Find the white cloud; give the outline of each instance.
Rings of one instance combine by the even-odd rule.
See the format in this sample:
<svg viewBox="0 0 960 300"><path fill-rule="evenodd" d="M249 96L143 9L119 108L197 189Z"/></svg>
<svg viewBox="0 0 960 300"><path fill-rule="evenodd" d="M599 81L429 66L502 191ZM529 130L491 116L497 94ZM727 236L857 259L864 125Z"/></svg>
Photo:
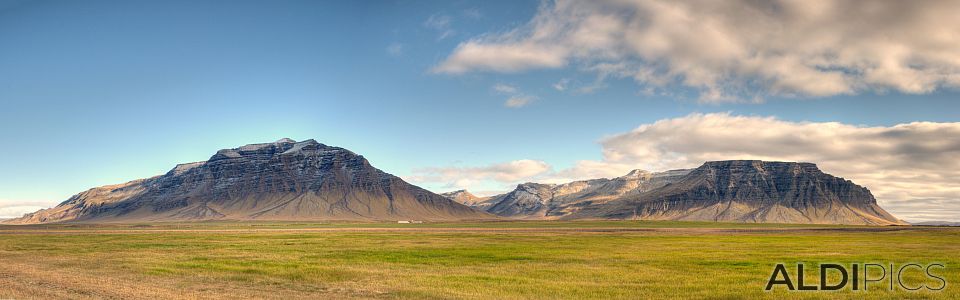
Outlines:
<svg viewBox="0 0 960 300"><path fill-rule="evenodd" d="M608 86L605 81L608 76L599 73L592 82L584 83L577 81L573 81L568 78L564 78L550 86L555 90L561 92L571 91L574 94L582 95L583 94L591 94Z"/></svg>
<svg viewBox="0 0 960 300"><path fill-rule="evenodd" d="M460 44L451 56L443 63L433 68L432 72L458 74L474 70L485 70L501 72L516 72L536 67L561 67L566 65L565 57L559 51L563 49L545 49L532 44L520 45L482 45L469 42Z"/></svg>
<svg viewBox="0 0 960 300"><path fill-rule="evenodd" d="M922 2L861 0L693 1L640 0L578 1L561 0L545 4L527 24L503 33L485 35L463 42L442 62L433 68L433 72L455 74L476 71L513 72L542 68L561 68L573 64L581 65L584 72L634 79L644 89L677 85L698 91L701 101L712 102L761 99L764 95L819 97L891 90L907 93L928 93L943 87L960 87L960 36L960 18L955 17L960 8L959 1L926 1ZM604 73L603 66L619 66L616 72Z"/></svg>
<svg viewBox="0 0 960 300"><path fill-rule="evenodd" d="M526 106L533 102L536 98L532 96L522 95L518 95L516 96L512 96L505 101L504 106L511 108L518 108Z"/></svg>
<svg viewBox="0 0 960 300"><path fill-rule="evenodd" d="M516 87L508 84L498 83L493 86L492 90L500 94L508 95L508 99L504 102L504 106L511 108L518 108L526 106L535 101L538 98L535 96L526 94L522 92Z"/></svg>
<svg viewBox="0 0 960 300"><path fill-rule="evenodd" d="M567 78L563 78L557 82L552 85L553 88L558 91L562 92L566 90L570 81L571 80Z"/></svg>
<svg viewBox="0 0 960 300"><path fill-rule="evenodd" d="M942 220L960 221L960 123L915 122L890 126L861 126L832 122L789 122L770 117L737 116L726 113L696 114L642 125L631 131L610 136L601 140L603 159L578 161L573 167L551 172L545 162L538 172L516 173L510 177L498 177L503 184L530 181L554 183L583 179L620 176L636 168L654 171L697 167L706 161L744 159L811 162L817 164L824 172L851 180L870 189L882 206L898 217L911 221ZM458 186L465 187L492 176L490 172L476 172L470 169L457 169L460 173L446 173L450 182L462 177L469 180Z"/></svg>
<svg viewBox="0 0 960 300"><path fill-rule="evenodd" d="M439 183L448 188L468 188L479 185L485 182L493 181L499 184L511 184L546 173L551 169L550 165L542 161L525 159L477 167L450 167L428 168L414 170L413 175L405 178L413 182L424 183Z"/></svg>
<svg viewBox="0 0 960 300"><path fill-rule="evenodd" d="M455 34L455 32L452 28L451 24L453 19L450 16L442 14L434 14L429 17L423 24L424 27L437 31L439 33L438 40L442 40Z"/></svg>
<svg viewBox="0 0 960 300"><path fill-rule="evenodd" d="M517 88L513 86L505 84L496 84L491 88L495 91L501 93L510 94L517 93Z"/></svg>

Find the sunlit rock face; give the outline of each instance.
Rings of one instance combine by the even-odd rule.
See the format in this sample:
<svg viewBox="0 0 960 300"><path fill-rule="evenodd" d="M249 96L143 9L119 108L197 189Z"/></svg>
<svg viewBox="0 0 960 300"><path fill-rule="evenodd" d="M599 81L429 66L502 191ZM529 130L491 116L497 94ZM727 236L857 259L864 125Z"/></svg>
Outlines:
<svg viewBox="0 0 960 300"><path fill-rule="evenodd" d="M95 188L76 195L54 208L39 211L7 222L20 224L81 221L98 222L209 220L213 219L260 220L451 220L491 218L491 216L410 184L397 177L373 167L364 157L342 148L324 145L313 140L296 142L287 138L271 143L253 144L231 149L220 150L207 161L179 165L164 175L116 185Z"/></svg>
<svg viewBox="0 0 960 300"><path fill-rule="evenodd" d="M575 218L633 219L751 222L840 224L895 225L906 224L879 207L869 190L850 181L824 173L811 163L782 162L768 162L752 160L708 162L670 184L638 194L582 209L567 217Z"/></svg>

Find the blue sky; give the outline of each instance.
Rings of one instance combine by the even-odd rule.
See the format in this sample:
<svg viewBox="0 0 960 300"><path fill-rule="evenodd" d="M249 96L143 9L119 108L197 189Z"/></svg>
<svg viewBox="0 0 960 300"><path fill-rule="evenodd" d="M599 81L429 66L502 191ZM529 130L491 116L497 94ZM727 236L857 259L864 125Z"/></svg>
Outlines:
<svg viewBox="0 0 960 300"><path fill-rule="evenodd" d="M568 8L592 13L604 10L536 1L0 1L0 206L0 210L14 206L49 206L87 188L162 174L178 163L205 160L219 149L288 137L298 140L311 138L363 154L377 167L439 192L461 188L485 192L500 191L525 180L561 181L596 174L613 176L626 169L688 167L701 163L693 153L674 161L627 160L603 155L624 150L614 143L639 126L666 119L689 121L700 115L726 120L743 116L785 125L784 137L803 124L837 122L857 128L885 128L916 121L953 125L960 118L957 86L948 78L920 84L919 90L887 83L869 76L851 77L850 91L810 84L797 87L755 73L697 84L670 78L666 84L638 80L632 70L656 66L691 79L693 75L670 64L681 58L632 53L605 55L603 43L586 54L567 49L555 59L538 64L539 57L513 59L491 51L496 62L456 61L469 45L495 49L550 46L535 34L553 23L536 21L562 17ZM935 195L907 196L896 190L885 192L894 211L918 219L953 218L958 212L956 185L944 180L936 184L944 191ZM763 149L741 149L733 152L739 157L786 158ZM585 162L616 163L599 173L576 169ZM613 62L625 67L613 73L597 72L595 66ZM738 91L717 99L704 97L709 88ZM863 171L832 168L855 182ZM512 97L530 101L516 108L505 104ZM957 158L953 148L945 148L940 159ZM848 75L865 71L838 62ZM863 180L885 185L893 177L871 178ZM537 162L533 170L510 168L529 166L515 161ZM462 68L450 73L441 67L459 63ZM930 72L957 76L954 68ZM920 197L928 200L914 207L909 200ZM471 176L467 183L449 176ZM903 165L900 160L883 166Z"/></svg>

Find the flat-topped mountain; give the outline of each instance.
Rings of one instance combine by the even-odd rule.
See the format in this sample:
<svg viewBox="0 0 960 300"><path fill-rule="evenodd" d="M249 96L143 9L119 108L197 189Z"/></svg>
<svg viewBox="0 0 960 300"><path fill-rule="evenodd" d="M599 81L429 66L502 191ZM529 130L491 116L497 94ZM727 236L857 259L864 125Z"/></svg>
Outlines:
<svg viewBox="0 0 960 300"><path fill-rule="evenodd" d="M373 167L364 157L342 148L324 145L313 140L296 142L287 138L272 143L254 144L219 151L206 161L179 165L163 175L120 184L94 188L76 195L57 206L10 220L5 223L26 224L60 222L140 222L145 221L226 220L455 220L492 218L492 216L408 183L399 178Z"/></svg>
<svg viewBox="0 0 960 300"><path fill-rule="evenodd" d="M824 173L811 163L782 162L768 162L753 160L737 160L708 162L690 172L675 182L635 195L629 195L613 201L586 207L566 217L569 218L635 219L753 222L838 224L901 225L907 224L880 208L869 190L850 181Z"/></svg>

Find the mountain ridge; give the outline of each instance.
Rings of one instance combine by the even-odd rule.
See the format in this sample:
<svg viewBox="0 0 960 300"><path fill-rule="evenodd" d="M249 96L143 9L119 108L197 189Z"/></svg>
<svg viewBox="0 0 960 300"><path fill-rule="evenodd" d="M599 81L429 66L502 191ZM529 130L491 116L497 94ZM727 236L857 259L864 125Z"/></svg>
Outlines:
<svg viewBox="0 0 960 300"><path fill-rule="evenodd" d="M824 173L814 164L798 162L768 162L757 160L708 161L677 181L639 195L625 197L599 205L588 207L566 218L571 219L628 219L792 223L872 225L909 225L881 209L868 189L845 179Z"/></svg>
<svg viewBox="0 0 960 300"><path fill-rule="evenodd" d="M652 172L636 169L620 177L582 180L559 184L521 183L508 193L481 198L465 190L435 194L374 167L362 156L343 148L324 145L312 139L300 142L285 138L271 143L250 144L218 151L205 161L178 164L162 175L88 189L71 197L56 206L2 222L6 224L28 224L62 222L131 222L229 220L348 220L353 221L428 220L449 221L494 219L500 217L515 219L624 219L880 225L908 225L881 208L869 190L848 180L823 173L815 164L799 162L768 162L756 160L707 161L698 168Z"/></svg>
<svg viewBox="0 0 960 300"><path fill-rule="evenodd" d="M580 180L562 184L522 183L510 192L490 197L482 201L475 201L468 205L504 217L515 219L618 219L801 223L869 225L909 225L882 209L868 189L845 179L824 173L814 164L802 162L768 162L757 160L708 161L698 168L651 172L637 169L621 177Z"/></svg>
<svg viewBox="0 0 960 300"><path fill-rule="evenodd" d="M197 221L202 220L393 220L409 219L430 220L488 219L493 217L406 182L399 178L375 168L362 156L343 148L324 145L312 139L300 142L285 138L272 143L249 144L235 148L218 150L208 161L179 164L165 174L124 183L93 188L77 194L55 207L28 214L5 222L9 224L26 224L60 222Z"/></svg>

